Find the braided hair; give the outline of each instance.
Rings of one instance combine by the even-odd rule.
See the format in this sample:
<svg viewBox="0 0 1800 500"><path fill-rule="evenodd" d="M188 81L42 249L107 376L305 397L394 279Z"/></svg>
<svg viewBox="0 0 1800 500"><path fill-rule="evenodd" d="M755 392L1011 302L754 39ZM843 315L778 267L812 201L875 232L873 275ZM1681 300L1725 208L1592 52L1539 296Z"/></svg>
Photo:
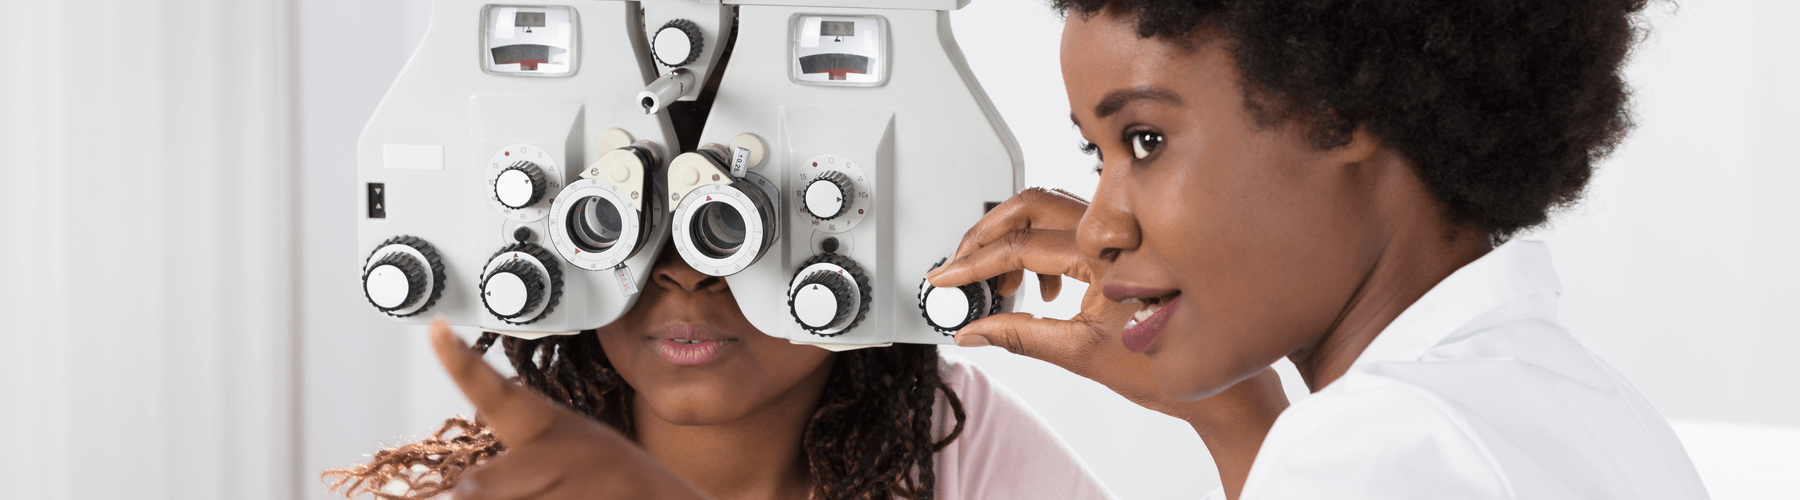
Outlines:
<svg viewBox="0 0 1800 500"><path fill-rule="evenodd" d="M804 431L802 447L813 482L813 498L821 500L935 499L934 455L961 434L966 418L959 398L941 378L936 346L897 344L891 347L861 349L839 353L818 405ZM477 418L452 417L436 433L421 441L378 451L369 463L323 473L333 490L350 498L366 494L385 500L429 499L452 489L463 472L505 451L495 435ZM583 415L614 427L635 440L631 406L635 393L608 361L595 331L589 330L576 335L532 339L504 338L501 345L517 374L515 380ZM954 429L940 441L932 438L932 419L936 397L941 390L955 420ZM488 331L472 347L484 354L500 337Z"/></svg>

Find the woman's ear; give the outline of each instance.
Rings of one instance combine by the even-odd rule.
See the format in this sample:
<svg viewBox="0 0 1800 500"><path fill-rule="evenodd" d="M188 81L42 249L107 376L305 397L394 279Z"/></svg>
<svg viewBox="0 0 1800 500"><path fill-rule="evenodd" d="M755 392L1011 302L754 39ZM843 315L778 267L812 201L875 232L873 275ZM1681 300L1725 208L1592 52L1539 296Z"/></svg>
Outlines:
<svg viewBox="0 0 1800 500"><path fill-rule="evenodd" d="M1346 143L1325 151L1325 154L1331 157L1331 163L1337 165L1354 165L1369 162L1381 149L1383 145L1381 140L1369 131L1366 125L1357 127L1350 135L1349 139Z"/></svg>

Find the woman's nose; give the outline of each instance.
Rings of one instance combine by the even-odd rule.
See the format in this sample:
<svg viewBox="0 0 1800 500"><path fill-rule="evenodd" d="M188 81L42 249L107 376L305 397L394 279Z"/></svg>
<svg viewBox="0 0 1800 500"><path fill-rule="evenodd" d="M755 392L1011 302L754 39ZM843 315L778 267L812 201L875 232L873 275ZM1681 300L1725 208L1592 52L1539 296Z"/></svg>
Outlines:
<svg viewBox="0 0 1800 500"><path fill-rule="evenodd" d="M1115 259L1120 252L1136 250L1141 242L1140 228L1129 204L1129 199L1121 189L1125 183L1118 179L1123 168L1106 169L1101 179L1088 209L1078 224L1076 237L1079 249L1085 254L1109 261Z"/></svg>
<svg viewBox="0 0 1800 500"><path fill-rule="evenodd" d="M667 289L680 289L691 293L703 290L710 291L721 291L729 288L723 278L707 275L696 270L683 260L673 248L669 246L661 255L654 270L654 282Z"/></svg>

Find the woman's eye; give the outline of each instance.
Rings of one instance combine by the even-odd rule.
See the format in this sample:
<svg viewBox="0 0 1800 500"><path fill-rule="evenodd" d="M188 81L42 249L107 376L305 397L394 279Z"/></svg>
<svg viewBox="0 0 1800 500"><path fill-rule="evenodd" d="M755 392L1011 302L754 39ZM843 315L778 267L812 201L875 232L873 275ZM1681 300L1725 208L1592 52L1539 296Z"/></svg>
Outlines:
<svg viewBox="0 0 1800 500"><path fill-rule="evenodd" d="M1163 136L1159 133L1144 131L1131 134L1131 141L1135 158L1140 160L1144 159L1153 153L1160 146L1163 141Z"/></svg>

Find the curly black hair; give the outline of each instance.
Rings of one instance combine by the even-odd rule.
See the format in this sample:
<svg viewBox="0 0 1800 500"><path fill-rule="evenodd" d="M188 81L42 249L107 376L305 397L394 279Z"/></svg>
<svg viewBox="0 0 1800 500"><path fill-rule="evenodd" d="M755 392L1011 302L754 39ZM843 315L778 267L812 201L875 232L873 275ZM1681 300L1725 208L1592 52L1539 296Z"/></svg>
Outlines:
<svg viewBox="0 0 1800 500"><path fill-rule="evenodd" d="M819 404L804 431L802 446L814 484L812 498L827 500L929 500L935 497L934 454L961 434L966 418L960 399L941 377L936 345L897 344L889 347L840 352L834 363ZM497 438L480 421L454 417L430 438L377 452L369 463L325 472L333 490L350 497L368 494L386 500L423 500L450 490L464 471L504 451ZM502 344L519 382L582 414L636 437L630 406L635 393L607 360L595 330L573 335L531 339L506 338ZM941 391L955 425L943 439L933 440L932 419L936 397ZM488 331L472 348L483 353L500 337Z"/></svg>
<svg viewBox="0 0 1800 500"><path fill-rule="evenodd" d="M1163 39L1188 48L1212 39L1225 40L1242 75L1246 107L1265 128L1297 119L1307 123L1314 147L1328 149L1346 144L1355 130L1362 127L1412 161L1454 225L1479 227L1496 243L1546 221L1551 212L1579 200L1599 161L1611 153L1634 124L1628 108L1630 91L1621 74L1623 63L1642 32L1636 17L1648 0L1050 0L1059 13L1118 15L1135 20L1139 37Z"/></svg>

